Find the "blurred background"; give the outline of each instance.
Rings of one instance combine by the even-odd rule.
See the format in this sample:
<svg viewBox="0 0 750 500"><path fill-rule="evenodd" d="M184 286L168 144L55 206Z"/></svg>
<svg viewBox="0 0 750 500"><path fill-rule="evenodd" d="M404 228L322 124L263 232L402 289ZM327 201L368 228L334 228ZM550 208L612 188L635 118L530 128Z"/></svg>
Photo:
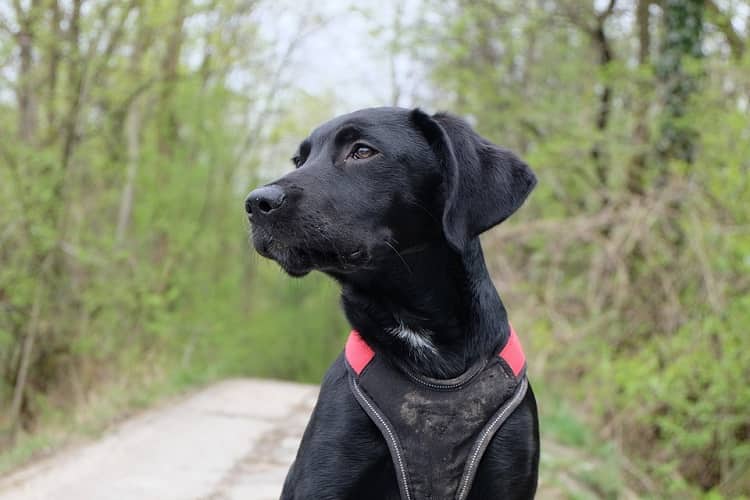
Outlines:
<svg viewBox="0 0 750 500"><path fill-rule="evenodd" d="M226 377L259 376L317 383L348 334L335 286L319 274L295 281L251 252L242 200L250 188L289 171L295 146L316 125L340 113L375 105L419 106L429 111L448 110L466 117L485 136L522 154L541 182L520 213L483 237L488 261L511 317L524 342L540 403L543 437L542 482L568 488L572 497L733 498L750 495L750 61L748 46L750 3L738 0L383 0L379 2L228 0L8 0L0 2L0 471L7 470L167 396Z"/></svg>

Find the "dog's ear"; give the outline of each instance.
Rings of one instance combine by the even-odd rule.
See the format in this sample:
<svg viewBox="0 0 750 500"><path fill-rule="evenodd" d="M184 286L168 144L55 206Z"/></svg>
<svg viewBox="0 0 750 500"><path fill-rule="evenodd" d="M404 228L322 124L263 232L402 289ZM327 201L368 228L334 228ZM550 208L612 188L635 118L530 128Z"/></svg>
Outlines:
<svg viewBox="0 0 750 500"><path fill-rule="evenodd" d="M494 145L479 135L462 119L442 113L430 116L418 109L414 109L411 114L412 121L425 137L437 158L442 164L444 178L442 226L446 240L460 254L469 240L505 220L519 208L536 184L536 178L531 169L512 152Z"/></svg>

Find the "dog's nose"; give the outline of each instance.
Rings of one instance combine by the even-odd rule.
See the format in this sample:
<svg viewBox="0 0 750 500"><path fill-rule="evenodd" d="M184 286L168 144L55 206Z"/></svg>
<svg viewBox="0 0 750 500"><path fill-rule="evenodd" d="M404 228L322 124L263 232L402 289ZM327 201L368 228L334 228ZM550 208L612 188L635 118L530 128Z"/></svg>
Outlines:
<svg viewBox="0 0 750 500"><path fill-rule="evenodd" d="M279 209L284 205L286 198L285 192L278 186L273 185L258 188L250 192L245 201L245 209L248 215L253 216L257 215L264 216L270 215Z"/></svg>

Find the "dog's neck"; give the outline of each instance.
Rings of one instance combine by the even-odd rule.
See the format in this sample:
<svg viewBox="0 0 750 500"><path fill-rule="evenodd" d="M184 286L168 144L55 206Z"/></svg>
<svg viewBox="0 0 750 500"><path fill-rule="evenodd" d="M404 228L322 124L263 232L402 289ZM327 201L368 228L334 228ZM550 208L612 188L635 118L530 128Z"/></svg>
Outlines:
<svg viewBox="0 0 750 500"><path fill-rule="evenodd" d="M452 378L463 373L478 360L489 356L509 334L506 312L487 271L479 240L471 240L461 256L444 244L437 244L413 253L408 253L394 260L393 265L380 267L390 270L376 274L366 272L336 277L342 284L342 301L346 315L354 329L358 330L365 340L385 355L399 361L416 373L435 378Z"/></svg>

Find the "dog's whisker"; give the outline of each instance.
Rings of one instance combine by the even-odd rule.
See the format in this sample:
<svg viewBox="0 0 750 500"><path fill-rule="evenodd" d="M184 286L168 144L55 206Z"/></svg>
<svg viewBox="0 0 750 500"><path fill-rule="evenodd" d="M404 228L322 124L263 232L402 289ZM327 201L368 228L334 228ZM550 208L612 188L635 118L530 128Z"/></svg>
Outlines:
<svg viewBox="0 0 750 500"><path fill-rule="evenodd" d="M403 257L398 251L388 240L384 240L385 244L393 250L402 262L409 272L411 274L412 274L412 270L406 261Z"/></svg>
<svg viewBox="0 0 750 500"><path fill-rule="evenodd" d="M426 213L433 221L439 224L440 222L428 209L421 204L415 200L410 199L406 199L405 202L414 206L420 209Z"/></svg>

